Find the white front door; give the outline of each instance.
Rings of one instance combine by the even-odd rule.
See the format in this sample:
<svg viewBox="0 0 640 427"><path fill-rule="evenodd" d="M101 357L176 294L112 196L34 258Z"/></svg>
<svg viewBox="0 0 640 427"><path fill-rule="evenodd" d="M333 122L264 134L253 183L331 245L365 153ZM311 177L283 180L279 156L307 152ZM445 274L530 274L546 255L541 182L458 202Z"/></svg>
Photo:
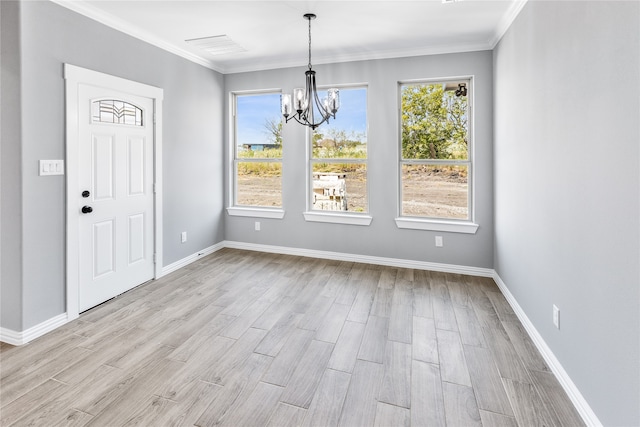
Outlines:
<svg viewBox="0 0 640 427"><path fill-rule="evenodd" d="M68 196L76 199L79 230L79 273L78 306L80 312L97 305L153 278L154 274L154 132L153 118L154 99L80 83L78 90L78 185L77 192Z"/></svg>

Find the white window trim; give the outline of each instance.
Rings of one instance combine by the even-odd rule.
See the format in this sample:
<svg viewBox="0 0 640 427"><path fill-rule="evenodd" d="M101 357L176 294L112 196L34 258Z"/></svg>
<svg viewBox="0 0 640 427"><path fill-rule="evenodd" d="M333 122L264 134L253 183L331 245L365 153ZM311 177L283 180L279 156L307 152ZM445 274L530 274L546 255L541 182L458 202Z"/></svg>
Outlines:
<svg viewBox="0 0 640 427"><path fill-rule="evenodd" d="M399 108L398 145L398 169L397 173L398 179L398 215L395 219L396 226L401 229L406 229L449 232L469 234L475 234L480 225L475 222L475 149L474 126L474 76L457 76L453 77L414 80L398 82L398 104ZM469 220L458 220L446 218L441 219L428 217L401 216L402 202L402 188L401 165L404 161L402 157L401 135L402 129L401 89L402 85L426 83L434 83L458 80L469 80L469 87L470 97L469 110L470 114L468 128L470 139L469 158L465 161L469 164L471 180L468 184L468 190ZM426 161L433 164L450 162L435 159Z"/></svg>
<svg viewBox="0 0 640 427"><path fill-rule="evenodd" d="M307 162L306 173L307 177L306 194L306 199L307 209L303 214L306 222L315 222L339 224L365 226L369 226L373 219L369 211L370 198L369 171L369 152L368 111L367 113L367 155L366 159L316 159L312 158L312 130L308 129L306 133L306 152ZM312 166L314 162L339 163L346 163L347 161L351 163L364 163L367 167L367 212L360 213L347 211L333 211L315 210L311 209L312 203L312 183L313 179ZM368 84L348 84L331 87L347 88L345 89L365 88L367 91L367 105L369 101L369 88ZM319 90L327 90L320 87Z"/></svg>
<svg viewBox="0 0 640 427"><path fill-rule="evenodd" d="M286 212L282 209L275 209L255 207L246 207L232 206L227 208L227 213L231 216L253 217L262 218L282 219Z"/></svg>
<svg viewBox="0 0 640 427"><path fill-rule="evenodd" d="M281 219L284 218L285 212L284 208L272 208L260 206L250 206L236 205L236 192L237 188L236 173L236 131L235 127L236 107L236 97L244 95L252 95L282 93L282 89L266 89L264 90L258 90L229 92L229 100L230 110L228 126L229 132L228 171L228 201L229 205L226 209L229 216ZM246 159L252 161L261 161L262 159ZM283 165L283 157L277 160ZM264 159L266 161L275 161L268 159Z"/></svg>
<svg viewBox="0 0 640 427"><path fill-rule="evenodd" d="M437 220L425 218L405 217L395 217L396 226L401 229L427 230L432 231L454 232L458 233L475 234L480 225L473 222L462 222L442 220Z"/></svg>
<svg viewBox="0 0 640 427"><path fill-rule="evenodd" d="M331 223L353 225L368 226L371 224L373 217L367 214L361 213L348 213L340 212L340 213L329 211L307 211L302 213L306 221L311 222L316 222Z"/></svg>

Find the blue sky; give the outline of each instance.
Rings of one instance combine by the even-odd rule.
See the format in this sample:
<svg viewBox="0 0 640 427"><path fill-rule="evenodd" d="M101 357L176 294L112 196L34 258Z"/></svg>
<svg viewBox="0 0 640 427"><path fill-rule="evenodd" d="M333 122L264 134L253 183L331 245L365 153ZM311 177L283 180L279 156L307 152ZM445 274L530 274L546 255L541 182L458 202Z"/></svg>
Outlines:
<svg viewBox="0 0 640 427"><path fill-rule="evenodd" d="M264 124L271 119L280 120L280 93L273 94L245 95L237 96L237 122L238 130L237 141L238 145L247 144L260 144L268 142L268 133ZM336 119L330 119L330 123L324 123L316 130L322 133L330 128L345 130L348 134L352 132L366 134L366 88L357 88L355 89L340 89L340 107L336 115ZM294 119L284 126L300 126ZM326 91L318 91L321 99L326 95Z"/></svg>

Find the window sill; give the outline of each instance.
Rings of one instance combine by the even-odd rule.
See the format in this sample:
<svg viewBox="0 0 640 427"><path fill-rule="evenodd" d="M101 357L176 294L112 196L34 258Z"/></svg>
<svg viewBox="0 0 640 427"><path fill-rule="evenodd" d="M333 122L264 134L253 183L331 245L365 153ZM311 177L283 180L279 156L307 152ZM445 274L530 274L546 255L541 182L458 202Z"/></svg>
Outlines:
<svg viewBox="0 0 640 427"><path fill-rule="evenodd" d="M368 226L372 223L372 218L370 215L358 214L335 213L307 211L303 213L305 220L311 222L317 222L332 223L352 225Z"/></svg>
<svg viewBox="0 0 640 427"><path fill-rule="evenodd" d="M428 230L471 234L475 234L479 226L480 225L470 222L460 222L441 220L433 220L414 218L401 217L395 219L397 227L403 229Z"/></svg>
<svg viewBox="0 0 640 427"><path fill-rule="evenodd" d="M237 216L248 217L265 218L282 219L286 213L283 209L271 208L245 207L228 207L227 211L230 216Z"/></svg>

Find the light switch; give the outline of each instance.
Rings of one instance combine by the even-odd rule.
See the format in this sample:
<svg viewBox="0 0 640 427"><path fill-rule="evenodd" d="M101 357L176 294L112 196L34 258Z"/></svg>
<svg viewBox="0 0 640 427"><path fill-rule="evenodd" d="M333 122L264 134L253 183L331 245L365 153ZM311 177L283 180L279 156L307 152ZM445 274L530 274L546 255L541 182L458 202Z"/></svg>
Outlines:
<svg viewBox="0 0 640 427"><path fill-rule="evenodd" d="M64 175L64 160L39 160L39 176L52 175Z"/></svg>

